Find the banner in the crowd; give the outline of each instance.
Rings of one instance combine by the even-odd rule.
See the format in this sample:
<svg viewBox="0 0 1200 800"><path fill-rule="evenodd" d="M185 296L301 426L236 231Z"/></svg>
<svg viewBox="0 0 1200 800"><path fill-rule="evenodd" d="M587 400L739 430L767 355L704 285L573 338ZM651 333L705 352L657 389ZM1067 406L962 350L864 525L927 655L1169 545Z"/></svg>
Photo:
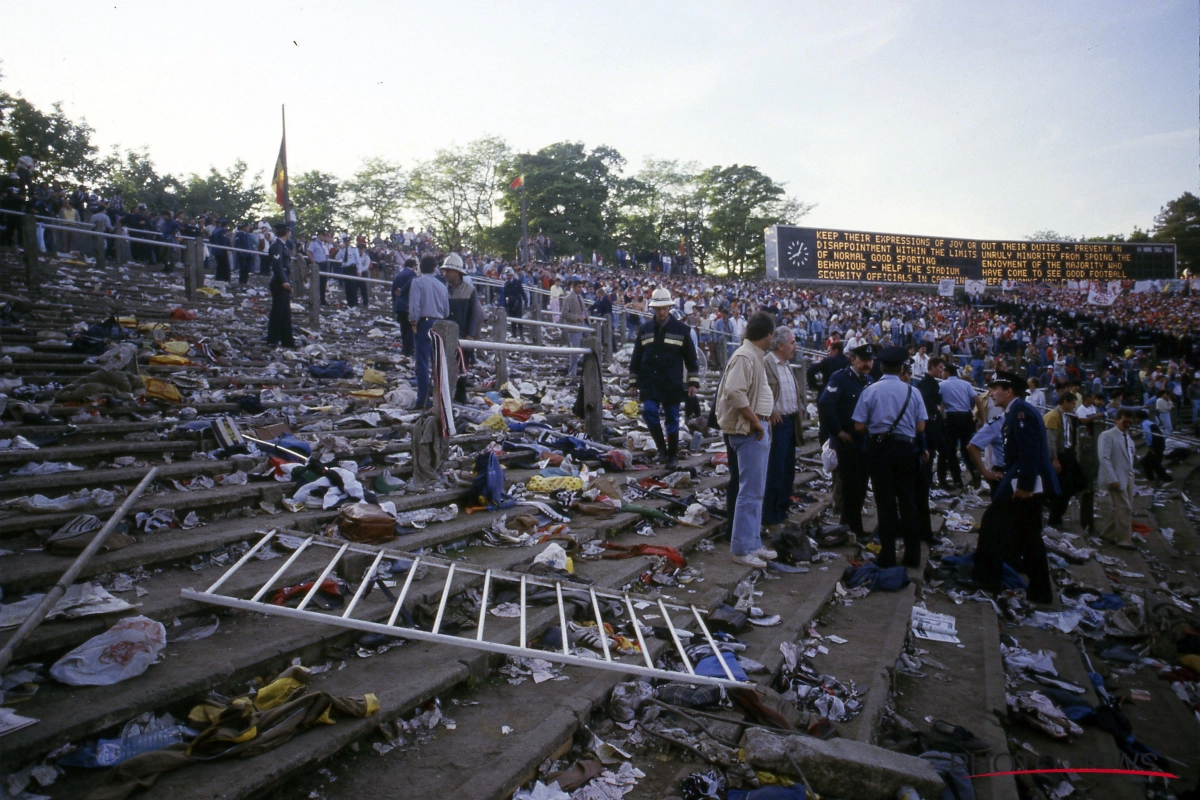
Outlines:
<svg viewBox="0 0 1200 800"><path fill-rule="evenodd" d="M965 291L969 296L976 297L983 295L986 290L987 284L986 280L975 280L967 279L964 284Z"/></svg>
<svg viewBox="0 0 1200 800"><path fill-rule="evenodd" d="M1155 287L1154 285L1154 281L1148 280L1140 280L1135 282L1133 287L1131 290L1132 293L1143 293L1153 291Z"/></svg>
<svg viewBox="0 0 1200 800"><path fill-rule="evenodd" d="M938 295L944 297L953 297L956 285L956 281L952 278L948 278L946 279L941 279L938 283Z"/></svg>
<svg viewBox="0 0 1200 800"><path fill-rule="evenodd" d="M1008 292L1009 291L1016 291L1018 288L1018 282L1013 280L1008 280L1006 279L1001 282L1002 291Z"/></svg>
<svg viewBox="0 0 1200 800"><path fill-rule="evenodd" d="M1091 287L1088 293L1088 303L1092 305L1109 306L1113 303L1120 294L1122 290L1120 282L1113 281L1111 282L1092 282Z"/></svg>
<svg viewBox="0 0 1200 800"><path fill-rule="evenodd" d="M1052 282L1091 280L1144 280L1176 276L1176 249L1169 243L1015 241L963 239L777 225L765 229L766 274L771 279L893 283L934 285L951 278L960 283L966 279L991 281Z"/></svg>

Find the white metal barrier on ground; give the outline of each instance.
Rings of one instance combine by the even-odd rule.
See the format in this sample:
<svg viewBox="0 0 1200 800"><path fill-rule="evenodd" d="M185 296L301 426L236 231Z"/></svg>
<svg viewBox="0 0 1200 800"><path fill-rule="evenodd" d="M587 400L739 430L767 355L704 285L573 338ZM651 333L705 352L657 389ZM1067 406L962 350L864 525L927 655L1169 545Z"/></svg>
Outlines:
<svg viewBox="0 0 1200 800"><path fill-rule="evenodd" d="M466 563L308 536L249 600L217 592L223 585L266 545L277 538L275 530L265 535L206 591L181 590L182 598L203 603L344 628L501 654L521 658L536 658L586 668L687 683L743 688L751 684L735 679L724 657L717 657L725 677L698 675L682 641L696 638L675 625L671 612L689 614L695 621L703 642L715 653L721 652L697 607L663 603L662 598L633 600L628 594L598 590L591 586L541 578L530 575L476 567ZM310 602L347 551L374 555L374 559L352 597L341 614L310 610ZM436 614L430 631L397 626L419 566L446 572ZM313 546L337 548L296 608L271 603L269 593L303 553ZM377 571L385 558L409 561L407 575L386 623L353 618L364 596L376 582ZM475 627L463 635L442 632L448 601L454 596L453 583L456 573L483 577L482 595ZM529 644L530 588L553 589L561 644L556 650L533 649ZM489 610L497 590L503 583L518 588L519 618L516 646L485 638ZM570 628L563 595L588 607L595 620L602 657L585 657L572 653ZM648 601L661 617L675 658L685 669L681 672L656 667L646 641L647 631L654 630L637 616L637 606ZM603 631L606 609L609 623L615 630L619 623L613 605L627 615L639 648L631 660L624 661Z"/></svg>

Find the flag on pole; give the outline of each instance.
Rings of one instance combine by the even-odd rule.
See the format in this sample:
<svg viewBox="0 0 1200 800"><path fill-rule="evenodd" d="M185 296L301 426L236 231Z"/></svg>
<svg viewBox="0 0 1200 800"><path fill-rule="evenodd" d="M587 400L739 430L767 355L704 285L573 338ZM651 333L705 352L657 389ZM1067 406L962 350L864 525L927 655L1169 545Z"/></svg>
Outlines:
<svg viewBox="0 0 1200 800"><path fill-rule="evenodd" d="M524 175L520 175L510 183L510 189L514 190L520 188L524 185Z"/></svg>
<svg viewBox="0 0 1200 800"><path fill-rule="evenodd" d="M286 135L284 135L274 169L271 185L274 191L277 204L282 208L287 208L287 170L286 147Z"/></svg>

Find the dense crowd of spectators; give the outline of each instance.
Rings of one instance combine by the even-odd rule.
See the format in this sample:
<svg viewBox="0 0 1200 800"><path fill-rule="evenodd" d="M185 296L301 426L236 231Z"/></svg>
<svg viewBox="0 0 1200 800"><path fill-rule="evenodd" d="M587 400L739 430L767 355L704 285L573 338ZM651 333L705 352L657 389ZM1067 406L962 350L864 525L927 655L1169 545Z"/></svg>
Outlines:
<svg viewBox="0 0 1200 800"><path fill-rule="evenodd" d="M480 275L510 284L492 297L512 307L514 286L524 287L518 313L529 307L528 287L546 291L550 313L556 313L574 275L585 279L584 296L594 314L609 316L621 311L631 332L648 315L648 299L655 288L669 288L679 316L696 330L698 345L711 361L721 365L742 340L747 319L759 310L769 312L779 325L792 331L801 351L840 352L863 344L908 346L917 364L934 355L955 359L963 376L981 387L1001 359L1014 364L1045 390L1067 379L1085 382L1106 397L1127 389L1153 404L1163 392L1176 408L1188 409L1193 420L1200 416L1200 401L1194 396L1200 340L1200 294L1187 282L1177 291L1123 291L1110 306L1089 305L1087 292L1055 285L1020 285L1010 291L973 298L939 296L928 290L899 287L813 287L790 282L697 275L684 255L661 252L634 255L620 248L610 268L595 253L587 264L581 252L553 263L546 259L553 243L541 232L530 240L530 256L543 259L529 265L468 253L461 254L466 281ZM4 210L32 210L41 217L61 219L67 227L106 232L122 229L135 239L130 248L132 259L170 268L181 259L181 250L162 246L200 235L209 245L225 245L256 253L225 253L217 246L206 248L206 265L221 279L247 283L251 274L266 274L266 254L276 236L267 220L232 225L215 211L189 217L181 212L127 203L121 190L102 191L82 185L69 192L59 184L35 184L31 164L21 163L0 200ZM325 231L291 245L324 271L391 281L407 260L440 253L430 230L410 228L384 237ZM43 251L71 251L85 235L53 229L45 219L37 243ZM4 244L16 244L21 230L15 217L0 214ZM341 280L344 300L370 304L370 291ZM818 382L828 375L825 369L812 372Z"/></svg>

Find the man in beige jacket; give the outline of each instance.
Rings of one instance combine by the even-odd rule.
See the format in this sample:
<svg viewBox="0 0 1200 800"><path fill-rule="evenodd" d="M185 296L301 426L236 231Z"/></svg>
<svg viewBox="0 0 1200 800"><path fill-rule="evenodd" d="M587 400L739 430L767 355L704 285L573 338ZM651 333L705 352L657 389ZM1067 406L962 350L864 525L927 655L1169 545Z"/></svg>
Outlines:
<svg viewBox="0 0 1200 800"><path fill-rule="evenodd" d="M584 287L584 282L582 278L576 276L571 279L569 293L563 297L560 307L560 316L562 323L574 326L586 326L587 312L582 294ZM571 347L579 347L582 340L582 331L566 331L567 344ZM572 353L569 357L567 373L571 377L576 374L580 356Z"/></svg>
<svg viewBox="0 0 1200 800"><path fill-rule="evenodd" d="M1135 413L1133 409L1120 408L1114 426L1100 434L1097 441L1097 453L1099 464L1098 484L1106 488L1112 503L1111 519L1101 533L1102 538L1120 547L1132 549L1132 494L1134 487L1134 444L1128 432L1133 425Z"/></svg>
<svg viewBox="0 0 1200 800"><path fill-rule="evenodd" d="M775 403L766 377L763 356L771 347L774 322L769 315L761 313L753 316L747 324L742 344L729 358L718 393L716 412L718 422L728 444L731 469L728 508L733 509L731 549L735 563L765 569L767 560L775 558L777 553L764 547L761 536L762 509L771 439L768 424Z"/></svg>

